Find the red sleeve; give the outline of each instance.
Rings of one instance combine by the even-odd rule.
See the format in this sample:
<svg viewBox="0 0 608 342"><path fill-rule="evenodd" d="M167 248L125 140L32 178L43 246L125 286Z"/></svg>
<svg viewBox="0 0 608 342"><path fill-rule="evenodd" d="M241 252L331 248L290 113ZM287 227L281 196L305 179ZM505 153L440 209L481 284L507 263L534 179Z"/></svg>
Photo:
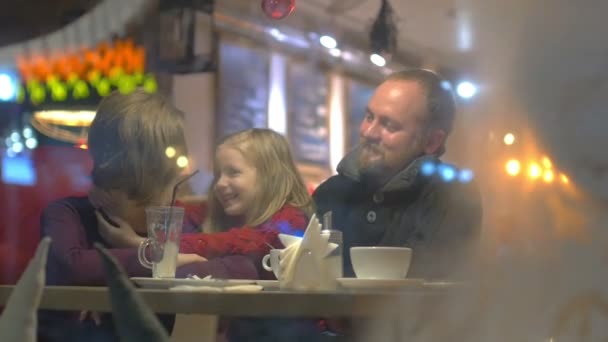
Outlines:
<svg viewBox="0 0 608 342"><path fill-rule="evenodd" d="M205 202L192 204L176 201L176 206L183 207L185 210L183 228L183 233L189 233L200 232L202 224L207 214L207 203Z"/></svg>
<svg viewBox="0 0 608 342"><path fill-rule="evenodd" d="M230 255L264 255L272 248L281 248L283 247L278 238L278 233L293 234L299 235L305 229L307 222L306 216L301 210L292 207L286 206L278 212L267 222L255 228L249 227L233 228L225 232L210 234L199 233L191 234L182 234L180 250L183 253L195 253L207 258Z"/></svg>

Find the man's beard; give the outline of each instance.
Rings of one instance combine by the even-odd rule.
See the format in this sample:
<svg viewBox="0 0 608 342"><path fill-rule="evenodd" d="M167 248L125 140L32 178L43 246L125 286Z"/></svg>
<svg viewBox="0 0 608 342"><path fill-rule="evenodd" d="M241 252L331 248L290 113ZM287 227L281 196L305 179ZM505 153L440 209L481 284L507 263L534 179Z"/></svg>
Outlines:
<svg viewBox="0 0 608 342"><path fill-rule="evenodd" d="M394 165L388 165L386 159L386 154L383 147L376 143L362 142L360 144L358 160L359 172L362 179L381 185L389 181L394 176L417 158L423 154L420 147L421 139L417 138L412 145L405 147L402 155L402 159L401 163Z"/></svg>
<svg viewBox="0 0 608 342"><path fill-rule="evenodd" d="M365 143L361 143L359 152L358 161L359 171L362 176L366 178L378 178L379 176L386 175L387 171L388 171L385 160L385 154L382 148L378 144L363 142ZM373 157L373 160L370 160L370 153Z"/></svg>

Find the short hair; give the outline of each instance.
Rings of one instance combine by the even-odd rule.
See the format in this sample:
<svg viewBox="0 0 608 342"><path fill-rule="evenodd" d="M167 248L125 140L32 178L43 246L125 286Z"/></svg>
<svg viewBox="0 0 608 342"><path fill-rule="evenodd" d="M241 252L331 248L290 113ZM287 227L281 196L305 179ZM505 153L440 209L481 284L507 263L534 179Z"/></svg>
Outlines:
<svg viewBox="0 0 608 342"><path fill-rule="evenodd" d="M385 81L393 80L394 81L412 81L416 82L422 87L426 94L427 98L427 116L425 122L427 128L437 128L446 132L446 136L450 134L453 128L453 124L456 110L456 105L454 95L450 83L436 72L426 69L407 69L393 73L386 78ZM443 145L438 153L440 155L446 151Z"/></svg>
<svg viewBox="0 0 608 342"><path fill-rule="evenodd" d="M222 139L218 147L223 146L233 148L241 153L247 162L256 169L257 175L256 184L258 192L256 200L252 209L245 217L245 226L257 226L267 221L286 204L299 208L308 215L312 214L313 208L312 200L304 181L296 167L290 148L289 143L285 137L270 129L254 128L235 133ZM230 221L225 214L218 200L214 189L219 179L220 174L216 161L214 167L214 178L211 184L209 194L209 215L202 229L206 232L217 232L230 228Z"/></svg>
<svg viewBox="0 0 608 342"><path fill-rule="evenodd" d="M93 160L92 180L93 184L105 190L118 190L124 192L128 198L142 204L147 204L158 197L171 186L181 172L175 158L169 158L166 153L168 147L173 147L176 156L188 156L184 134L184 114L177 109L160 95L147 93L141 90L137 90L131 94L125 95L118 92L113 92L101 101L89 130L88 137L89 152Z"/></svg>

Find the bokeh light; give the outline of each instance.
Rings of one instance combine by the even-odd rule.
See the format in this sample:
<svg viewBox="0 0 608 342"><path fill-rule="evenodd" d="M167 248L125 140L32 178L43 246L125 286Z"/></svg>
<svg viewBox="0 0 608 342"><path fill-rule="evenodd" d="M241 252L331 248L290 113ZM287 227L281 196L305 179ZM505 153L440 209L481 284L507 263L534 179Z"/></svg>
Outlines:
<svg viewBox="0 0 608 342"><path fill-rule="evenodd" d="M521 167L521 165L519 161L515 159L511 159L506 163L505 168L507 173L511 176L516 176L520 173Z"/></svg>
<svg viewBox="0 0 608 342"><path fill-rule="evenodd" d="M529 165L528 172L528 176L532 179L536 179L540 177L542 173L542 169L541 168L537 163L533 162Z"/></svg>
<svg viewBox="0 0 608 342"><path fill-rule="evenodd" d="M515 140L515 138L514 134L510 133L506 133L503 139L504 144L506 145L510 145L514 144Z"/></svg>

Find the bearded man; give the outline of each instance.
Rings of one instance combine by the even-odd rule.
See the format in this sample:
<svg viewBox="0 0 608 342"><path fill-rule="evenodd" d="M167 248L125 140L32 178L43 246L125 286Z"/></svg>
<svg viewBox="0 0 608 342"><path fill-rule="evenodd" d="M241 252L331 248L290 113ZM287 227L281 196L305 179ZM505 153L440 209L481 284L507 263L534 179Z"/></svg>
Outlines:
<svg viewBox="0 0 608 342"><path fill-rule="evenodd" d="M338 173L321 184L313 194L319 218L328 211L332 211L333 227L343 232L344 250L344 277L354 277L349 250L356 246L381 246L410 247L414 252L407 277L444 280L465 277L472 264L480 240L482 209L480 193L469 174L459 179L457 169L440 161L439 157L445 152L446 140L452 129L455 112L455 100L449 84L436 73L425 69L410 69L392 74L376 88L368 104L365 117L360 127L360 144L345 156L338 166Z"/></svg>

